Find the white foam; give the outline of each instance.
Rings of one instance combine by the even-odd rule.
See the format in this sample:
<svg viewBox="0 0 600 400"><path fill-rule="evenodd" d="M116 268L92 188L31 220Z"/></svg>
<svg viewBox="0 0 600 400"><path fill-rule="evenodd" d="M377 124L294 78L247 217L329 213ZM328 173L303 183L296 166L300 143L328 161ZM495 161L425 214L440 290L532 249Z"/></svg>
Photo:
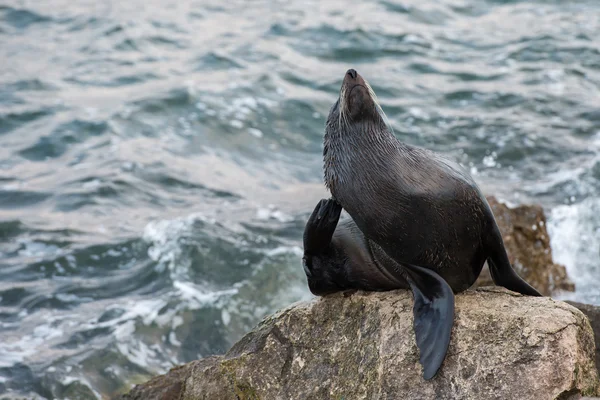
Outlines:
<svg viewBox="0 0 600 400"><path fill-rule="evenodd" d="M101 186L102 182L98 179L93 179L93 180L85 182L82 184L82 188L87 189L93 190L98 188Z"/></svg>
<svg viewBox="0 0 600 400"><path fill-rule="evenodd" d="M257 210L256 214L256 218L260 220L267 220L270 218L270 214L271 214L270 210L263 208L261 208Z"/></svg>
<svg viewBox="0 0 600 400"><path fill-rule="evenodd" d="M260 220L267 220L272 219L276 220L280 222L289 222L293 220L293 217L277 209L272 205L267 208L258 208L256 214L256 218Z"/></svg>
<svg viewBox="0 0 600 400"><path fill-rule="evenodd" d="M221 315L222 320L224 325L226 326L229 325L229 324L231 320L231 316L229 312L225 309L223 309Z"/></svg>
<svg viewBox="0 0 600 400"><path fill-rule="evenodd" d="M243 126L243 122L237 119L235 119L230 121L230 125L234 127L234 128L241 129Z"/></svg>
<svg viewBox="0 0 600 400"><path fill-rule="evenodd" d="M36 355L43 355L43 351L47 351L48 343L53 342L64 337L65 331L55 316L45 311L44 320L48 323L41 325L31 325L31 316L27 316L27 320L22 320L18 330L3 335L3 340L0 344L0 367L9 367L17 363L23 362L29 357ZM24 332L30 332L25 335Z"/></svg>
<svg viewBox="0 0 600 400"><path fill-rule="evenodd" d="M263 133L261 130L254 128L248 128L248 132L252 135L258 138L262 138L263 137Z"/></svg>
<svg viewBox="0 0 600 400"><path fill-rule="evenodd" d="M63 250L58 247L54 245L48 245L44 243L33 241L29 239L25 238L26 239L19 239L18 243L25 247L19 250L19 255L29 257L36 257L55 256L59 256L63 254Z"/></svg>
<svg viewBox="0 0 600 400"><path fill-rule="evenodd" d="M563 265L567 268L567 272L576 285L576 293L571 297L585 301L587 297L600 299L600 292L597 288L597 283L600 278L600 198L589 198L579 203L571 205L563 205L556 207L552 210L548 219L548 230L551 240L554 261Z"/></svg>
<svg viewBox="0 0 600 400"><path fill-rule="evenodd" d="M209 291L203 290L200 286L191 282L175 281L172 283L179 292L181 297L182 298L188 301L188 307L193 309L202 307L208 304L213 304L223 296L231 296L237 294L238 290L237 288L232 288L219 291Z"/></svg>
<svg viewBox="0 0 600 400"><path fill-rule="evenodd" d="M178 347L182 344L176 337L175 331L174 333L173 331L169 333L169 342L173 345Z"/></svg>
<svg viewBox="0 0 600 400"><path fill-rule="evenodd" d="M273 249L270 249L266 251L266 255L272 257L277 256L283 254L291 254L295 256L302 257L303 253L303 250L298 246L280 246Z"/></svg>
<svg viewBox="0 0 600 400"><path fill-rule="evenodd" d="M86 379L82 377L65 376L61 379L61 383L65 386L67 386L74 382L77 382L91 390L91 391L94 395L96 399L102 399L103 397L98 391L94 390L92 385Z"/></svg>
<svg viewBox="0 0 600 400"><path fill-rule="evenodd" d="M483 160L482 161L483 165L489 168L491 168L496 167L497 163L496 158L498 157L497 156L496 152L492 152L491 154L484 156Z"/></svg>
<svg viewBox="0 0 600 400"><path fill-rule="evenodd" d="M230 98L232 97L213 96L196 103L196 108L202 111L209 116L216 116L222 121L227 121L236 128L240 128L246 123L253 119L253 115L262 114L262 108L272 108L277 105L276 101L267 98L246 96Z"/></svg>
<svg viewBox="0 0 600 400"><path fill-rule="evenodd" d="M174 316L171 321L172 321L172 329L175 329L180 326L184 324L184 321L182 317L180 316Z"/></svg>
<svg viewBox="0 0 600 400"><path fill-rule="evenodd" d="M148 256L154 261L159 263L158 268L165 266L170 270L172 279L187 279L191 262L192 261L182 256L182 249L179 240L192 231L192 227L195 221L202 221L206 223L214 223L214 219L208 218L201 214L194 214L187 217L170 220L153 221L146 226L143 235L143 240L150 244L148 251Z"/></svg>
<svg viewBox="0 0 600 400"><path fill-rule="evenodd" d="M7 368L12 366L17 363L22 363L28 354L18 343L0 343L0 368Z"/></svg>
<svg viewBox="0 0 600 400"><path fill-rule="evenodd" d="M117 343L118 350L132 362L140 366L147 366L152 364L151 360L157 358L157 352L151 348L142 341L140 340L132 340L126 343L121 342Z"/></svg>

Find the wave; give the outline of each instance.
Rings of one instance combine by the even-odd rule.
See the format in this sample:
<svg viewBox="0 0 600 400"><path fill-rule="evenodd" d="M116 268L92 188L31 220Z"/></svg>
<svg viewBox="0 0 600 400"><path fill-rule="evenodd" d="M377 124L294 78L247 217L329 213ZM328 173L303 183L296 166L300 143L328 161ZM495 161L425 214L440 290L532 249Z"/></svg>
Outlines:
<svg viewBox="0 0 600 400"><path fill-rule="evenodd" d="M551 245L555 261L566 266L568 274L575 283L576 287L576 292L568 294L563 294L562 298L568 298L582 302L600 305L600 294L598 290L597 279L600 274L600 200L596 197L590 197L576 204L570 205L563 205L553 208L548 219L548 231L551 238Z"/></svg>

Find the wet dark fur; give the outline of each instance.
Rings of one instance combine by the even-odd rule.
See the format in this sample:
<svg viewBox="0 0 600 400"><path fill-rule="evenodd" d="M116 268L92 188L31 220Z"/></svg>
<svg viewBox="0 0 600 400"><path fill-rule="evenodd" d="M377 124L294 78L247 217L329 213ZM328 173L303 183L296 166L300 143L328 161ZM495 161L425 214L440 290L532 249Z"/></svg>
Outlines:
<svg viewBox="0 0 600 400"><path fill-rule="evenodd" d="M433 376L447 349L454 306L453 292L464 291L474 283L487 259L495 283L522 294L540 296L538 292L519 277L511 267L492 211L473 179L457 164L433 152L400 142L389 129L372 90L366 81L353 70L349 70L344 79L339 98L332 108L327 120L324 141L324 169L325 183L332 195L332 199L320 201L307 223L304 239L305 250L304 265L311 291L319 295L346 289L385 290L410 287L420 308L415 303L415 329L427 380ZM437 323L445 328L440 337L431 337L429 326ZM351 218L338 224L342 206Z"/></svg>
<svg viewBox="0 0 600 400"><path fill-rule="evenodd" d="M340 130L337 115L340 103L331 112L327 124L324 149L325 171L325 181L333 196L354 219L360 230L377 243L394 259L425 266L438 272L450 285L456 293L471 286L479 275L485 260L482 233L492 228L495 223L489 206L472 179L457 166L430 151L410 146L399 141L390 133L378 112Z"/></svg>

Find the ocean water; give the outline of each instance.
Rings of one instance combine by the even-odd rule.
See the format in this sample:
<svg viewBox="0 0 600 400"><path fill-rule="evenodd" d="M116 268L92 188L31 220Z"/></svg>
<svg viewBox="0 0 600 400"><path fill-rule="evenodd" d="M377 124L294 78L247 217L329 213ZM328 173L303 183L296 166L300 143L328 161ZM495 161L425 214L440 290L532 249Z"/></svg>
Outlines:
<svg viewBox="0 0 600 400"><path fill-rule="evenodd" d="M0 399L107 399L177 364L225 351L265 315L293 302L309 298L300 262L304 220L323 196L321 145L325 119L347 69L355 68L371 83L398 136L403 141L433 149L464 164L486 192L513 204L540 203L547 212L555 260L566 265L578 291L561 297L600 305L600 2L593 0L558 1L478 0L378 0L374 2L241 0L128 1L4 0L0 8Z"/></svg>

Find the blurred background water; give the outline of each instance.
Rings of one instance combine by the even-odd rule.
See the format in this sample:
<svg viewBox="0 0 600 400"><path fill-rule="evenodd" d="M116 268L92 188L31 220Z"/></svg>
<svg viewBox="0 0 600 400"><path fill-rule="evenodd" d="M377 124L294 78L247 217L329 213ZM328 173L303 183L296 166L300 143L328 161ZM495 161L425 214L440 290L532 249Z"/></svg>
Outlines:
<svg viewBox="0 0 600 400"><path fill-rule="evenodd" d="M399 139L438 151L466 165L485 191L512 203L540 203L547 211L555 259L565 265L578 290L567 297L599 305L600 261L600 3L595 0L558 1L444 0L380 0L363 3L335 1L277 0L128 1L4 0L0 9L0 398L108 398L176 364L224 351L264 315L298 300L310 298L300 264L302 231L306 218L323 195L321 145L325 119L347 68L354 67L372 83Z"/></svg>

